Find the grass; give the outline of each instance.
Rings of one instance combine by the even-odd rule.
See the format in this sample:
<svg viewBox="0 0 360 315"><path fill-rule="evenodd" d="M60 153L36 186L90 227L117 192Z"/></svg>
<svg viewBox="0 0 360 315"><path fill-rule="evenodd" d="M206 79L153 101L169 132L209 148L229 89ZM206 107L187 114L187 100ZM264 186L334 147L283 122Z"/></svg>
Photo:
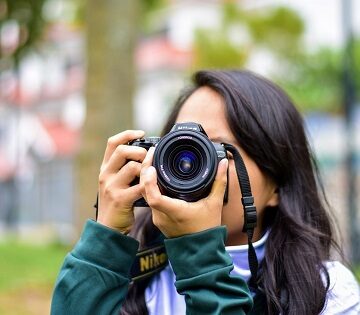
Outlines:
<svg viewBox="0 0 360 315"><path fill-rule="evenodd" d="M354 268L355 277L356 277L358 282L360 283L360 266L358 266Z"/></svg>
<svg viewBox="0 0 360 315"><path fill-rule="evenodd" d="M5 243L0 243L0 314L13 315L44 315L49 314L51 298L54 283L66 253L71 249L56 245L41 246L19 243L14 241L10 241ZM354 269L358 281L360 278L360 266Z"/></svg>
<svg viewBox="0 0 360 315"><path fill-rule="evenodd" d="M49 314L50 301L54 283L65 255L70 249L57 245L52 245L42 246L19 243L15 241L9 241L0 244L0 314L16 315Z"/></svg>

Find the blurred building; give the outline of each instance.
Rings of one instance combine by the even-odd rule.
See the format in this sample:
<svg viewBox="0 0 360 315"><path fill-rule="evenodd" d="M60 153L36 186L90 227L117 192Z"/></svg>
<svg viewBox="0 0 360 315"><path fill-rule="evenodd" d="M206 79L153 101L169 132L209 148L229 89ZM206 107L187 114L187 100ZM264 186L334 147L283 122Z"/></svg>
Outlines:
<svg viewBox="0 0 360 315"><path fill-rule="evenodd" d="M28 56L21 64L19 70L0 73L0 232L14 229L27 234L41 226L52 227L49 232L65 241L73 239L74 226L76 185L74 163L75 156L80 147L81 131L86 112L85 100L83 94L85 70L84 57L84 35L82 30L72 28L62 23L54 23L47 33L47 38L38 52ZM220 1L174 0L169 7L158 12L154 33L139 40L135 58L138 72L137 88L134 100L135 114L134 127L144 129L150 135L158 135L170 109L180 89L186 85L194 56L193 47L195 29L206 29L210 32L219 26L221 19ZM345 124L342 118L321 114L314 114L306 118L310 139L321 165L331 203L339 214L343 214L346 208L344 180ZM307 27L305 37L307 45L340 45L342 41L340 29L340 5L338 0L324 1L244 0L238 2L248 10L275 5L290 6L299 11ZM248 68L265 75L272 66L271 56L265 51L258 51L249 59ZM356 115L356 130L353 142L360 156L360 110ZM246 33L234 33L234 40L248 41ZM338 215L342 228L347 229L344 215ZM356 2L357 9L354 14L360 14L360 2ZM360 16L354 20L360 30Z"/></svg>
<svg viewBox="0 0 360 315"><path fill-rule="evenodd" d="M54 24L47 31L46 38L37 52L34 52L21 61L18 70L3 71L0 75L0 232L11 231L31 235L43 227L48 235L41 235L45 238L51 238L54 231L60 232L55 236L71 237L73 230L75 182L73 162L75 154L79 148L81 128L85 117L85 103L83 95L84 79L84 41L82 33L63 24ZM54 230L47 227L53 226Z"/></svg>

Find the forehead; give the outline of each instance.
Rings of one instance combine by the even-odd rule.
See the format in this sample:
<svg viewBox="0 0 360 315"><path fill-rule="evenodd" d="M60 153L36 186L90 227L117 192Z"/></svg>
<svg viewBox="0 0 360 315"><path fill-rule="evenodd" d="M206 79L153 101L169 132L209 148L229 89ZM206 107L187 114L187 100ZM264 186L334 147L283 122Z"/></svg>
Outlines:
<svg viewBox="0 0 360 315"><path fill-rule="evenodd" d="M195 122L201 124L210 139L224 141L224 142L235 143L235 139L230 129L226 120L224 100L223 100L222 96L208 87L201 87L194 92L187 100L182 107L178 115L176 122Z"/></svg>

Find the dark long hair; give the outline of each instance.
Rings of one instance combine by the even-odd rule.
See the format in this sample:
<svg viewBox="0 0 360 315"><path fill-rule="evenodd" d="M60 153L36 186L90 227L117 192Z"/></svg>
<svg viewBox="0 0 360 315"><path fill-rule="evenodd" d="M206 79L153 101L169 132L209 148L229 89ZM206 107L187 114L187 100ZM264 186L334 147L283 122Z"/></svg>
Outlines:
<svg viewBox="0 0 360 315"><path fill-rule="evenodd" d="M276 183L278 188L279 205L265 210L265 222L271 229L266 245L265 256L261 264L261 273L259 281L266 297L268 314L289 314L304 315L320 313L324 306L329 283L328 273L323 262L329 259L331 245L335 245L330 219L325 208L326 200L322 189L319 185L317 168L306 138L302 118L289 98L280 88L271 82L248 71L232 71L200 71L193 76L193 85L181 94L165 126L163 133L167 133L175 122L179 111L186 100L198 87L207 86L217 92L223 97L226 109L226 118L230 128L238 143L256 163L260 169ZM132 285L121 314L147 314L144 291L150 280ZM156 231L148 214L146 218L141 218L135 229L140 236L144 246L152 241L150 236Z"/></svg>

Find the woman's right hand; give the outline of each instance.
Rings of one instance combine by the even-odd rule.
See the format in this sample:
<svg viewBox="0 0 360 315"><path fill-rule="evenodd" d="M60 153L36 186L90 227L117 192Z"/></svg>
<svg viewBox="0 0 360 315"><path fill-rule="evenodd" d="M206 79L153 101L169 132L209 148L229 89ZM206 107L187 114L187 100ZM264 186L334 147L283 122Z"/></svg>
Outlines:
<svg viewBox="0 0 360 315"><path fill-rule="evenodd" d="M129 233L134 221L133 204L136 200L142 197L141 193L140 184L130 185L136 177L139 177L141 169L141 163L146 156L147 150L141 147L126 145L129 141L144 137L144 131L138 130L127 130L109 138L100 171L99 178L99 193L98 216L97 221L102 224L123 233Z"/></svg>

